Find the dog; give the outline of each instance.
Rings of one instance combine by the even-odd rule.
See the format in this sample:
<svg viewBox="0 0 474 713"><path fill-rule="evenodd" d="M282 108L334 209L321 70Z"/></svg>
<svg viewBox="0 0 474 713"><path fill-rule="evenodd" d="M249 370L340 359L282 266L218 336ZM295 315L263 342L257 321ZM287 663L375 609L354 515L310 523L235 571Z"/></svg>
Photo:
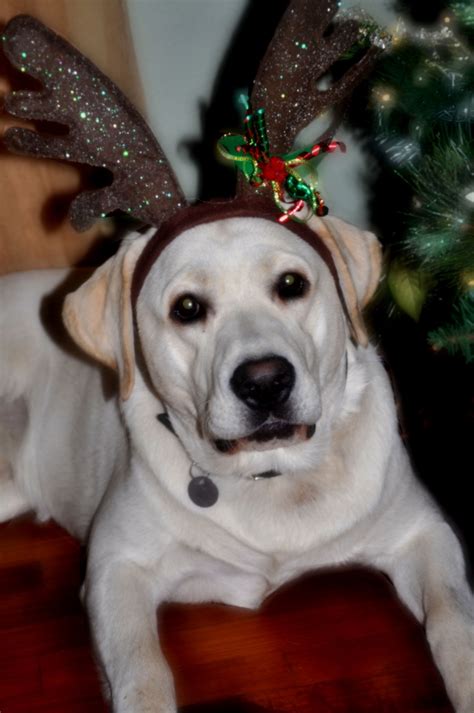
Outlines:
<svg viewBox="0 0 474 713"><path fill-rule="evenodd" d="M134 304L132 275L154 231L128 236L116 254L65 299L64 320L68 330L87 357L52 339L40 318L40 305L67 277L61 269L9 275L0 280L1 322L0 361L0 521L33 509L41 520L52 518L88 545L88 566L83 592L97 654L115 713L176 713L172 675L159 648L155 611L160 602L221 602L240 607L257 608L267 595L308 570L351 562L378 568L391 578L402 601L425 626L428 640L457 713L474 712L474 606L459 542L434 501L415 478L399 434L391 385L374 347L368 341L359 315L379 283L381 259L377 238L336 218L310 218L309 228L322 237L337 266L337 280L320 254L286 226L263 217L226 217L183 229L152 264ZM111 386L111 369L118 375Z"/></svg>

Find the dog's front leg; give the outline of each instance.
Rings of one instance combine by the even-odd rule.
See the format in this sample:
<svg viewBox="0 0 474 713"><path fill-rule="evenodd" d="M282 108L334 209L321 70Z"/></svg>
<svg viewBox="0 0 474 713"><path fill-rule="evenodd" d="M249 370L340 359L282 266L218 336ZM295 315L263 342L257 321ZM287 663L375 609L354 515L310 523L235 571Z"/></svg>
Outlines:
<svg viewBox="0 0 474 713"><path fill-rule="evenodd" d="M466 579L464 559L460 544L448 524L439 520L426 525L416 536L412 537L397 550L385 569L392 579L400 596L419 620L424 622L428 639L435 661L443 676L448 693L458 713L474 713L474 600Z"/></svg>
<svg viewBox="0 0 474 713"><path fill-rule="evenodd" d="M132 562L123 561L107 564L105 568L89 567L84 593L85 603L90 616L92 633L97 653L109 686L114 713L175 713L176 709L172 675L161 651L158 639L156 612L158 595L151 578L144 569Z"/></svg>

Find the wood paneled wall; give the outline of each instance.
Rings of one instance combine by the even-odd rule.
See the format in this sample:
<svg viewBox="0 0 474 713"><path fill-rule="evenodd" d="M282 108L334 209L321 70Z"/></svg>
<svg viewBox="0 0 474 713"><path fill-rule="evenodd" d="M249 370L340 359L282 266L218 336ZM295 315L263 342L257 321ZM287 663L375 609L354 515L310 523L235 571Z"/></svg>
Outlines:
<svg viewBox="0 0 474 713"><path fill-rule="evenodd" d="M111 227L105 222L82 234L76 233L68 223L66 215L71 198L76 194L84 173L80 168L48 160L40 160L8 155L4 150L0 150L0 274L29 269L72 265L83 259L89 252L92 244ZM110 76L139 109L143 111L143 98L128 21L125 0L0 0L0 27L17 14L25 13L35 16L71 42ZM12 88L21 89L21 78L17 72L12 72L5 58L0 56L0 92L2 96ZM9 125L18 125L18 120L4 115L0 118L0 133Z"/></svg>

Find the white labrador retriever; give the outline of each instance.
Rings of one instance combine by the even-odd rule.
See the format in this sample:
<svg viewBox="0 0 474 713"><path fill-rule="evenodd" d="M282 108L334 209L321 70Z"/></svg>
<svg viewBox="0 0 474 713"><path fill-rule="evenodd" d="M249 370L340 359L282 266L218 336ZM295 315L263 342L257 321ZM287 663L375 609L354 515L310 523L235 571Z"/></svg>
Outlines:
<svg viewBox="0 0 474 713"><path fill-rule="evenodd" d="M155 612L161 601L218 601L244 607L257 607L267 595L288 580L317 567L357 561L381 569L391 577L402 600L425 625L429 642L457 713L474 712L474 609L459 543L435 504L415 479L397 430L397 419L389 381L373 347L367 345L359 312L374 290L379 278L379 253L374 236L332 218L310 220L333 254L348 309L344 309L332 274L319 254L286 227L262 218L235 217L189 228L168 245L146 275L133 312L130 291L134 267L151 234L133 236L66 301L65 318L70 332L86 352L119 372L121 399L104 390L104 369L53 343L39 319L39 304L66 276L58 270L7 276L1 281L0 406L0 520L5 520L33 507L41 519L54 518L76 536L89 539L89 557L84 596L115 713L171 713L176 710L172 676L159 648Z"/></svg>

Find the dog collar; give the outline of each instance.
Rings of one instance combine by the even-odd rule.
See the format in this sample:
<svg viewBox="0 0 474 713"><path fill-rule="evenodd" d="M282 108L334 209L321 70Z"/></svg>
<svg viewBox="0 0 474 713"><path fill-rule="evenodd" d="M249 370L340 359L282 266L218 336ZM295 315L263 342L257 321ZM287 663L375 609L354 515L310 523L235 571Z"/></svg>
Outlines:
<svg viewBox="0 0 474 713"><path fill-rule="evenodd" d="M188 495L191 501L198 506L205 508L213 506L217 502L219 495L219 491L215 483L211 474L204 470L196 463L192 462L189 470L190 480L188 487ZM157 420L170 432L179 440L175 430L167 413L164 412L157 415ZM281 473L274 470L270 470L249 476L255 481L279 476Z"/></svg>

